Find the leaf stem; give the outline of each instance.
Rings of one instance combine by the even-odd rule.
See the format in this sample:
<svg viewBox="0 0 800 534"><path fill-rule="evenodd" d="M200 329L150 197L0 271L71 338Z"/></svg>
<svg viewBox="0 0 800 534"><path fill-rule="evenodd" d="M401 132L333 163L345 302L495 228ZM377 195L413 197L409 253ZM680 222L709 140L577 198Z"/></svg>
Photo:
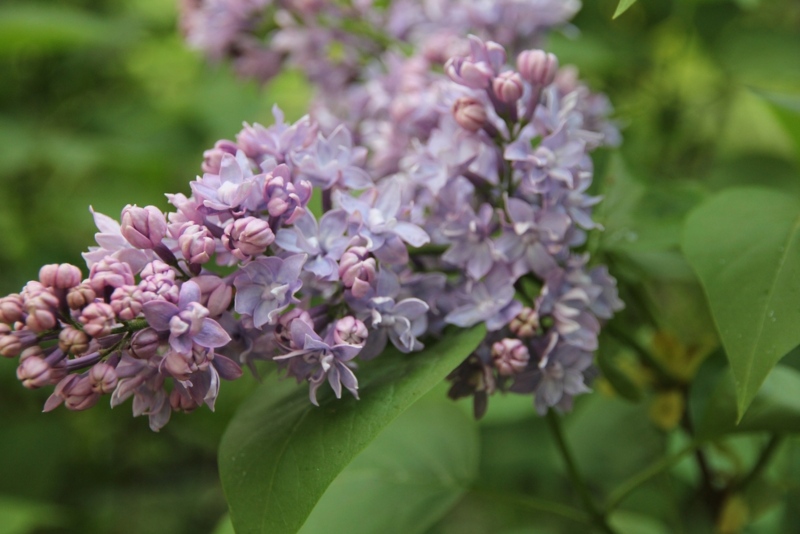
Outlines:
<svg viewBox="0 0 800 534"><path fill-rule="evenodd" d="M597 506L591 496L585 482L581 476L574 458L565 438L559 415L551 408L547 413L546 418L547 422L563 460L566 466L569 477L582 502L584 508L590 518L591 522L601 531L607 534L615 534L613 529L609 526L606 515L606 512Z"/></svg>
<svg viewBox="0 0 800 534"><path fill-rule="evenodd" d="M505 492L499 492L475 488L469 491L475 495L503 503L509 503L534 510L548 513L586 525L590 525L592 520L581 510L565 504L529 496Z"/></svg>
<svg viewBox="0 0 800 534"><path fill-rule="evenodd" d="M642 485L670 468L685 456L694 451L701 445L701 441L693 441L683 449L674 455L660 459L647 468L625 481L616 489L610 494L605 507L607 513L614 509L626 498L634 491Z"/></svg>
<svg viewBox="0 0 800 534"><path fill-rule="evenodd" d="M777 434L773 434L765 447L762 451L756 463L749 473L732 487L732 491L742 491L759 477L772 459L780 444L782 443L784 436Z"/></svg>

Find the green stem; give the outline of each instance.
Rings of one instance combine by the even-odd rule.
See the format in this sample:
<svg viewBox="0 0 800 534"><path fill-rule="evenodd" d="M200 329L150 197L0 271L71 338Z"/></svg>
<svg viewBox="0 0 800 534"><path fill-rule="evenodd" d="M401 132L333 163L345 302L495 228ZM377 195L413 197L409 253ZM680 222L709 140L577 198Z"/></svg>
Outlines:
<svg viewBox="0 0 800 534"><path fill-rule="evenodd" d="M616 508L620 503L639 487L670 468L685 456L693 452L701 445L701 441L695 441L674 455L658 460L649 467L638 473L622 483L618 488L611 492L607 501L605 509L609 512Z"/></svg>
<svg viewBox="0 0 800 534"><path fill-rule="evenodd" d="M470 491L472 494L502 503L512 504L538 511L548 513L586 525L591 525L590 518L581 510L565 504L538 498L510 493L490 491L475 488Z"/></svg>
<svg viewBox="0 0 800 534"><path fill-rule="evenodd" d="M668 386L683 386L683 382L673 374L653 355L636 340L626 332L609 323L605 326L605 330L618 341L625 345L635 352L644 365L645 365L654 371L663 385Z"/></svg>
<svg viewBox="0 0 800 534"><path fill-rule="evenodd" d="M771 460L777 450L783 439L782 435L773 434L768 443L762 451L755 465L747 475L732 487L732 491L742 491L745 489L761 475Z"/></svg>
<svg viewBox="0 0 800 534"><path fill-rule="evenodd" d="M572 482L574 488L578 493L584 508L589 516L592 524L596 526L599 530L607 534L614 534L614 530L609 526L605 511L600 509L594 502L584 481L577 467L577 465L565 439L559 415L553 409L549 409L546 418L547 422L563 460L566 466L569 477Z"/></svg>

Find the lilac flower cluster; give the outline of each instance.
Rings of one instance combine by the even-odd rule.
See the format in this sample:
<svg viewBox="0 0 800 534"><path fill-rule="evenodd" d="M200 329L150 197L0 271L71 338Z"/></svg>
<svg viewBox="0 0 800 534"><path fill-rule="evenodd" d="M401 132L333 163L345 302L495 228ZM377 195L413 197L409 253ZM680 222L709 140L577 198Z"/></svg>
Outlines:
<svg viewBox="0 0 800 534"><path fill-rule="evenodd" d="M49 265L18 294L0 298L0 355L19 358L18 376L25 387L57 386L44 408L86 409L108 393L114 406L133 396L134 415L149 414L152 429L162 428L173 410L190 411L204 403L213 408L221 379L235 379L257 360L271 361L287 375L307 384L313 404L326 381L338 399L345 389L358 398L357 361L377 358L389 344L405 354L416 351L448 325L465 328L484 323L489 333L479 349L451 375L453 398L473 394L478 417L485 411L487 395L499 390L532 395L540 414L552 407L568 410L573 396L587 391L601 323L622 307L613 278L581 251L588 231L599 228L590 215L599 199L585 194L592 180L591 150L617 141L606 100L578 83L573 69L560 69L555 56L536 49L522 51L511 68L503 45L471 35L461 54L445 62L443 75L421 56L395 60L399 70L377 75L366 87L369 105L361 121L329 127L307 116L290 125L276 106L274 125L246 124L234 140L221 140L204 153L203 174L190 183L191 195L167 195L173 211L127 205L118 221L95 212L97 245L84 254L90 272L86 280L74 265ZM291 2L309 9L327 3ZM320 201L321 209L311 210L312 196Z"/></svg>
<svg viewBox="0 0 800 534"><path fill-rule="evenodd" d="M389 49L410 48L419 51L431 61L440 65L452 55L461 52L463 36L470 33L493 39L516 50L538 44L543 34L555 27L563 26L580 8L580 0L396 0L378 3L368 0L333 2L317 0L181 0L181 28L188 44L215 62L227 57L241 76L266 81L278 73L285 64L302 70L311 81L327 91L337 91L363 76L365 63Z"/></svg>

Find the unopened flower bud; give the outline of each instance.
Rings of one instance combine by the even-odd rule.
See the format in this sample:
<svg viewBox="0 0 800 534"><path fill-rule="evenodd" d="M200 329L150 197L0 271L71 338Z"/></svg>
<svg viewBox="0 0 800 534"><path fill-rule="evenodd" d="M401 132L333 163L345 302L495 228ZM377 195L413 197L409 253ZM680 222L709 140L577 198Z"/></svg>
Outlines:
<svg viewBox="0 0 800 534"><path fill-rule="evenodd" d="M307 311L300 308L294 308L279 317L279 321L275 329L275 335L279 344L285 347L289 347L293 349L298 349L301 347L295 347L292 342L291 333L291 325L293 321L300 320L306 323L313 329L314 325L313 319Z"/></svg>
<svg viewBox="0 0 800 534"><path fill-rule="evenodd" d="M333 332L333 337L336 344L362 345L365 343L369 333L364 323L352 316L347 316L337 321Z"/></svg>
<svg viewBox="0 0 800 534"><path fill-rule="evenodd" d="M172 410L186 413L190 413L200 406L196 403L184 388L174 387L170 394L169 400Z"/></svg>
<svg viewBox="0 0 800 534"><path fill-rule="evenodd" d="M39 272L39 280L45 286L60 289L69 289L79 285L81 283L82 275L79 268L70 264L50 264L42 267Z"/></svg>
<svg viewBox="0 0 800 534"><path fill-rule="evenodd" d="M208 262L216 249L216 242L207 228L196 224L192 224L183 229L178 241L181 252L187 261L194 264L203 264Z"/></svg>
<svg viewBox="0 0 800 534"><path fill-rule="evenodd" d="M151 358L156 355L158 350L164 341L158 332L152 328L147 328L135 333L131 341L131 354L138 359L146 360Z"/></svg>
<svg viewBox="0 0 800 534"><path fill-rule="evenodd" d="M494 364L500 375L509 376L523 371L527 365L530 358L529 350L521 340L514 338L506 338L493 344L491 353Z"/></svg>
<svg viewBox="0 0 800 534"><path fill-rule="evenodd" d="M0 299L0 323L12 324L18 321L23 320L24 316L24 305L23 298L18 294L12 294Z"/></svg>
<svg viewBox="0 0 800 534"><path fill-rule="evenodd" d="M493 89L495 94L500 101L511 104L520 99L524 90L523 81L518 73L511 71L506 71L497 76L493 81Z"/></svg>
<svg viewBox="0 0 800 534"><path fill-rule="evenodd" d="M84 325L84 332L91 336L96 338L105 336L111 333L112 328L116 324L116 320L113 308L108 304L101 302L95 302L84 308L78 320Z"/></svg>
<svg viewBox="0 0 800 534"><path fill-rule="evenodd" d="M223 245L237 258L241 260L245 260L249 258L263 253L274 240L275 236L267 221L254 217L244 217L229 224L225 229L222 238Z"/></svg>
<svg viewBox="0 0 800 534"><path fill-rule="evenodd" d="M32 355L21 362L17 369L17 378L21 381L23 386L29 389L37 389L49 384L51 378L50 367L44 359Z"/></svg>
<svg viewBox="0 0 800 534"><path fill-rule="evenodd" d="M121 223L121 233L130 244L139 249L152 249L162 242L167 232L167 223L164 214L154 206L148 206L141 208L135 205L128 205L122 210Z"/></svg>
<svg viewBox="0 0 800 534"><path fill-rule="evenodd" d="M71 374L67 376L59 382L53 394L62 398L66 407L70 410L75 411L80 411L90 408L96 404L100 397L100 394L94 391L88 376Z"/></svg>
<svg viewBox="0 0 800 534"><path fill-rule="evenodd" d="M286 222L292 224L302 213L310 198L312 189L310 182L303 180L293 183L289 169L285 164L280 164L266 177L264 193L267 201L267 209L271 217L284 217Z"/></svg>
<svg viewBox="0 0 800 534"><path fill-rule="evenodd" d="M110 304L116 316L123 321L130 321L140 316L142 312L144 301L143 293L138 286L126 285L115 289L110 300Z"/></svg>
<svg viewBox="0 0 800 534"><path fill-rule="evenodd" d="M51 308L43 306L32 306L28 308L28 314L25 321L25 327L35 332L43 332L55 328L57 324L56 316Z"/></svg>
<svg viewBox="0 0 800 534"><path fill-rule="evenodd" d="M203 154L204 158L202 169L204 173L219 174L222 159L225 154L229 154L235 156L238 149L236 143L228 140L221 140L216 142L213 148L205 151Z"/></svg>
<svg viewBox="0 0 800 534"><path fill-rule="evenodd" d="M150 279L154 278L163 279L168 279L174 281L176 278L176 272L169 264L157 259L146 264L141 272L142 279Z"/></svg>
<svg viewBox="0 0 800 534"><path fill-rule="evenodd" d="M89 280L91 287L95 292L98 297L102 297L106 287L116 288L125 285L134 285L134 276L129 264L123 262L111 257L107 257L92 266L90 271Z"/></svg>
<svg viewBox="0 0 800 534"><path fill-rule="evenodd" d="M19 356L20 363L29 357L34 357L45 358L45 354L43 349L39 345L35 345L27 348L22 351Z"/></svg>
<svg viewBox="0 0 800 534"><path fill-rule="evenodd" d="M164 360L163 366L173 377L179 380L189 380L191 375L199 371L207 370L210 361L210 357L214 358L212 350L202 347L194 346L189 354L185 354L174 351L168 352Z"/></svg>
<svg viewBox="0 0 800 534"><path fill-rule="evenodd" d="M67 294L67 303L70 308L74 310L80 310L95 300L96 294L87 281L70 289Z"/></svg>
<svg viewBox="0 0 800 534"><path fill-rule="evenodd" d="M365 247L352 247L345 252L342 256L339 263L339 275L344 287L350 289L355 297L358 298L365 296L376 276L376 261L369 253Z"/></svg>
<svg viewBox="0 0 800 534"><path fill-rule="evenodd" d="M219 316L227 310L232 300L233 293L232 286L225 283L222 279L215 275L201 275L192 280L197 283L201 290L201 304L209 310L210 317Z"/></svg>
<svg viewBox="0 0 800 534"><path fill-rule="evenodd" d="M456 122L463 128L472 132L476 132L482 128L486 122L487 118L487 114L483 104L479 100L469 97L460 97L455 102L452 110Z"/></svg>
<svg viewBox="0 0 800 534"><path fill-rule="evenodd" d="M59 334L58 347L65 353L69 353L73 355L79 355L84 353L88 349L90 340L89 336L84 332L71 326L66 326Z"/></svg>
<svg viewBox="0 0 800 534"><path fill-rule="evenodd" d="M110 393L115 389L118 380L115 368L108 364L103 362L101 362L94 365L89 371L88 377L93 391L100 394L106 394Z"/></svg>
<svg viewBox="0 0 800 534"><path fill-rule="evenodd" d="M550 85L554 80L557 73L559 64L556 56L551 53L547 53L542 50L534 49L536 50L527 50L520 53L517 59L517 68L523 79L534 85L542 87Z"/></svg>
<svg viewBox="0 0 800 534"><path fill-rule="evenodd" d="M23 348L23 344L19 337L12 334L7 334L3 335L0 335L0 355L9 358L13 358L19 355Z"/></svg>
<svg viewBox="0 0 800 534"><path fill-rule="evenodd" d="M537 313L531 307L524 307L519 313L509 324L510 331L516 336L520 338L525 338L534 336L537 332L539 328L539 318Z"/></svg>

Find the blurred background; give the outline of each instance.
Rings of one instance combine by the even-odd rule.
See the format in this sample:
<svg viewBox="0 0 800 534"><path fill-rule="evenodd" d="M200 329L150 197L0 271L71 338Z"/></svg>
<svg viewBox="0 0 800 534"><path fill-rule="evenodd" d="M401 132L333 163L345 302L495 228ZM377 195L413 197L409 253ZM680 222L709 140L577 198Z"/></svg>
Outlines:
<svg viewBox="0 0 800 534"><path fill-rule="evenodd" d="M701 290L678 248L683 216L709 193L732 184L758 183L800 192L800 5L796 0L641 0L616 21L611 19L617 0L587 1L571 29L552 38L550 49L577 67L593 89L609 94L625 138L619 154L598 155L598 189L607 196L599 217L605 224L601 258L626 287L639 288L626 298L629 312L655 315L654 342L666 364L691 376L718 344ZM0 294L16 292L46 263L65 262L83 265L80 253L93 243L94 228L88 206L116 218L126 204L167 206L164 192L188 192L188 183L199 171L203 151L218 139L233 137L244 121L270 124L272 103L278 102L292 120L302 115L310 92L296 73L287 72L265 87L236 79L225 65L210 66L184 45L176 29L176 2L161 0L4 0L0 6ZM29 392L18 384L12 362L0 360L0 534L39 532L122 533L210 533L226 508L216 472L216 448L228 419L256 382L247 376L235 385L224 384L215 415L202 410L187 417L177 415L159 435L149 431L146 419L132 419L127 404L113 411L100 405L84 413L39 413L49 391ZM499 399L482 425L481 485L517 497L498 500L472 493L433 530L437 532L576 532L574 525L537 513L519 501L527 495L546 495L553 500L570 498L544 426L528 407ZM669 402L656 397L635 405L612 395L601 379L597 394L583 398L567 422L580 464L600 489L609 487L673 447ZM748 532L795 532L800 516L785 503L800 502L800 448L795 441L774 468L786 480L781 497ZM678 512L689 482L641 492L631 507L668 525L666 532L684 532ZM757 436L719 456L719 466L750 460L764 440ZM630 454L618 455L618 450L636 443ZM609 340L604 351L620 350ZM630 377L646 382L634 369ZM675 502L663 500L665 490Z"/></svg>

